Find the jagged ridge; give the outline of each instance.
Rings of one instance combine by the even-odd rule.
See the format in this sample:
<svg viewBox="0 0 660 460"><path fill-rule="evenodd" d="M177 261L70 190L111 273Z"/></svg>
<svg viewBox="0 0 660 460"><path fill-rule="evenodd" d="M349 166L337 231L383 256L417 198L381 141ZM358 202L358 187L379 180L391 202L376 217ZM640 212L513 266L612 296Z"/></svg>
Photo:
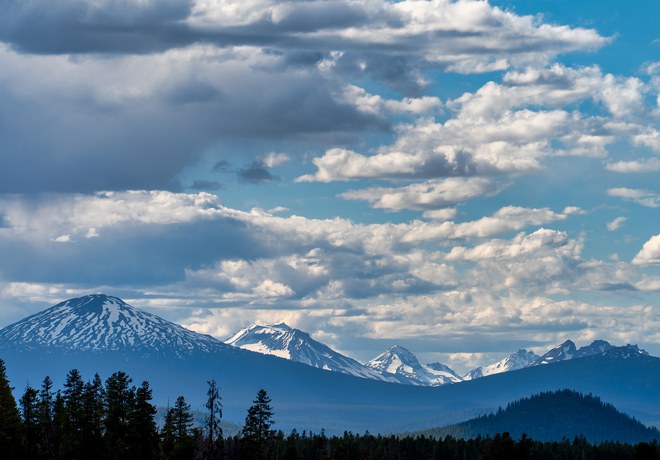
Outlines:
<svg viewBox="0 0 660 460"><path fill-rule="evenodd" d="M381 373L363 365L354 359L350 358L311 338L309 334L281 323L273 325L251 325L242 329L227 339L225 343L232 346L259 353L271 355L305 364L325 370L343 373L359 377L399 383L403 383L401 379L396 376Z"/></svg>

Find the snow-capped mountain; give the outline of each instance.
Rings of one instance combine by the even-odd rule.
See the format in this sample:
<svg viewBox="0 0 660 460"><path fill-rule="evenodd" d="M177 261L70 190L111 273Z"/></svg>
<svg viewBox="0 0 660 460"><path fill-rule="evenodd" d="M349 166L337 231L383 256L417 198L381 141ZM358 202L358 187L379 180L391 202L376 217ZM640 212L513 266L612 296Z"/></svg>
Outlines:
<svg viewBox="0 0 660 460"><path fill-rule="evenodd" d="M281 323L273 325L251 325L239 331L227 339L225 344L251 351L275 356L330 371L339 372L359 377L394 382L401 382L393 376L385 375L333 350L329 347L311 338L309 334Z"/></svg>
<svg viewBox="0 0 660 460"><path fill-rule="evenodd" d="M471 380L495 374L521 369L527 367L539 359L539 356L528 350L522 349L497 362L486 366L478 367L468 372L463 378L463 380Z"/></svg>
<svg viewBox="0 0 660 460"><path fill-rule="evenodd" d="M614 348L613 346L606 341L600 340L596 340L589 345L577 349L575 343L570 340L568 340L547 352L533 363L531 365L535 366L553 363L567 360L587 357L604 353Z"/></svg>
<svg viewBox="0 0 660 460"><path fill-rule="evenodd" d="M574 342L569 339L558 346L548 351L532 364L533 366L554 363L567 360L573 359L577 352L576 346Z"/></svg>
<svg viewBox="0 0 660 460"><path fill-rule="evenodd" d="M129 305L119 298L100 294L96 294L68 300L6 327L0 330L0 344L27 349L60 349L74 352L83 351L99 352L128 350L132 353L152 355L168 355L185 356L197 352L208 353L231 348L211 336L195 333L157 316Z"/></svg>
<svg viewBox="0 0 660 460"><path fill-rule="evenodd" d="M416 356L408 350L400 346L395 345L375 358L370 361L365 365L382 373L387 373L401 376L410 380L413 384L427 386L437 386L461 381L460 377L448 367L438 363L427 366L420 364Z"/></svg>
<svg viewBox="0 0 660 460"><path fill-rule="evenodd" d="M434 375L437 380L438 384L444 384L455 383L459 382L463 380L456 372L449 367L439 362L433 363L428 363L423 366L427 371Z"/></svg>

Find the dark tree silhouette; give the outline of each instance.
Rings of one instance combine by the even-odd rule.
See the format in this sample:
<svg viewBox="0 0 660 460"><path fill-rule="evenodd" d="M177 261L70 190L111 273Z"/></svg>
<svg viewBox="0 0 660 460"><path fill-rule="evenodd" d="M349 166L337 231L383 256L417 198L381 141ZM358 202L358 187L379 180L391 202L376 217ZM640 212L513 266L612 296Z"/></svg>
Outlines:
<svg viewBox="0 0 660 460"><path fill-rule="evenodd" d="M205 406L208 410L208 414L206 420L206 436L203 449L203 458L206 460L214 460L219 458L222 444L222 429L220 425L220 421L222 417L222 409L221 398L219 394L219 390L215 380L211 380L207 382L209 386L207 393L208 398Z"/></svg>
<svg viewBox="0 0 660 460"><path fill-rule="evenodd" d="M275 436L275 431L271 429L273 422L273 411L271 407L271 400L264 389L260 389L252 405L248 410L244 426L242 430L243 441L241 445L242 457L251 458L269 458L270 454L272 441Z"/></svg>
<svg viewBox="0 0 660 460"><path fill-rule="evenodd" d="M149 460L157 458L158 454L158 435L154 417L157 411L155 407L151 404L152 396L152 391L149 386L148 382L144 381L140 387L135 391L135 405L130 415L129 424L129 429L128 450L132 459L141 460Z"/></svg>
<svg viewBox="0 0 660 460"><path fill-rule="evenodd" d="M193 428L193 416L190 409L190 405L186 402L184 396L179 396L176 401L174 407L169 409L167 413L164 427L161 436L163 440L163 457L168 460L189 459L193 458L196 448L196 437Z"/></svg>
<svg viewBox="0 0 660 460"><path fill-rule="evenodd" d="M103 384L99 375L97 373L93 380L84 385L82 405L83 409L81 425L82 427L82 444L81 449L83 458L98 458L104 453L103 438L103 422L105 414L104 391Z"/></svg>
<svg viewBox="0 0 660 460"><path fill-rule="evenodd" d="M129 418L134 404L135 388L130 386L132 379L124 372L119 371L114 373L106 380L105 393L105 399L106 415L105 420L106 444L108 456L112 459L123 459L128 457Z"/></svg>
<svg viewBox="0 0 660 460"><path fill-rule="evenodd" d="M56 458L55 439L54 412L54 399L52 390L53 382L49 376L45 376L39 394L39 401L38 405L39 417L39 428L41 435L41 441L44 447L45 453L48 459Z"/></svg>
<svg viewBox="0 0 660 460"><path fill-rule="evenodd" d="M74 460L80 458L82 442L83 399L84 383L82 377L77 369L73 369L67 375L62 394L64 401L64 413L62 439L62 451L65 458Z"/></svg>
<svg viewBox="0 0 660 460"><path fill-rule="evenodd" d="M23 445L25 449L24 455L26 459L38 459L42 457L41 435L39 427L39 401L38 399L39 391L33 388L28 385L23 395L19 401L21 413L23 420L22 430L23 434Z"/></svg>
<svg viewBox="0 0 660 460"><path fill-rule="evenodd" d="M7 459L22 458L21 445L22 447L22 437L21 430L22 426L19 411L6 374L6 369L4 361L0 359L0 453L3 459Z"/></svg>

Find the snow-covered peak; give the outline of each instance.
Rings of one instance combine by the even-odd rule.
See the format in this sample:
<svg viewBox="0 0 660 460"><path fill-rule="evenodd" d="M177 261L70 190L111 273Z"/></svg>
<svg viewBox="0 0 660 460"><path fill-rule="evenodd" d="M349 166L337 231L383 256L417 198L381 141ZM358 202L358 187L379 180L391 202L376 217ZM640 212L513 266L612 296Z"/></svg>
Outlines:
<svg viewBox="0 0 660 460"><path fill-rule="evenodd" d="M499 361L486 366L476 368L467 373L463 378L465 380L471 380L495 374L526 368L540 358L540 357L531 351L523 349L521 349L516 352Z"/></svg>
<svg viewBox="0 0 660 460"><path fill-rule="evenodd" d="M404 347L395 345L368 362L366 366L385 374L391 374L403 377L418 385L435 386L456 382L461 380L459 376L453 371L446 366L439 363L435 363L429 366L425 366L420 364L416 356Z"/></svg>
<svg viewBox="0 0 660 460"><path fill-rule="evenodd" d="M225 343L232 346L259 353L271 355L305 364L325 370L339 372L364 378L396 382L401 381L391 376L387 376L375 371L313 339L309 334L281 323L280 324L264 325L253 324L242 329L227 339Z"/></svg>
<svg viewBox="0 0 660 460"><path fill-rule="evenodd" d="M294 329L283 323L262 325L252 324L240 330L226 340L225 344L257 352L276 356L287 359L292 359L292 353L305 349L309 349L313 339L307 334L299 330Z"/></svg>
<svg viewBox="0 0 660 460"><path fill-rule="evenodd" d="M226 345L210 336L196 333L145 311L135 308L118 298L101 294L95 294L68 300L6 327L0 331L0 341L8 346L16 346L28 349L45 347L63 349L69 351L117 351L122 350L152 355L162 354L184 356L196 352L207 352L229 349Z"/></svg>
<svg viewBox="0 0 660 460"><path fill-rule="evenodd" d="M572 341L568 340L557 347L552 349L535 361L532 365L540 365L547 364L574 359L587 357L602 354L614 348L609 342L602 340L595 340L590 345L584 346L578 349Z"/></svg>
<svg viewBox="0 0 660 460"><path fill-rule="evenodd" d="M446 384L451 383L457 383L463 380L455 371L448 366L438 362L433 363L428 363L424 365L424 368L430 373L434 375L436 381L434 385Z"/></svg>
<svg viewBox="0 0 660 460"><path fill-rule="evenodd" d="M381 372L385 372L393 374L405 375L411 377L415 377L415 370L421 369L421 365L415 355L408 350L400 346L396 345L369 361L366 365Z"/></svg>
<svg viewBox="0 0 660 460"><path fill-rule="evenodd" d="M570 340L568 340L556 347L550 350L533 363L534 366L554 363L572 359L576 356L577 351L575 343Z"/></svg>

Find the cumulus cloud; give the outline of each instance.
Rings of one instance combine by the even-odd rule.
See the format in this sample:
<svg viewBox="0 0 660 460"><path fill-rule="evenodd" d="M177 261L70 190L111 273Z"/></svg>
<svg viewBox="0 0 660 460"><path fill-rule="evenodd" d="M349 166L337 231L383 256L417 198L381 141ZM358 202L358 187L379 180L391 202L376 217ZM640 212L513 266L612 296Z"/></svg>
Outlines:
<svg viewBox="0 0 660 460"><path fill-rule="evenodd" d="M654 192L649 190L625 188L624 186L619 188L614 188L608 189L608 195L611 196L621 198L625 200L634 202L642 206L653 208L660 207L660 195Z"/></svg>
<svg viewBox="0 0 660 460"><path fill-rule="evenodd" d="M639 144L650 135L647 126L636 115L644 112L643 83L635 78L628 79L602 73L598 66L575 69L556 64L545 68L530 67L522 71L511 71L505 74L502 83L490 81L473 93L466 93L444 104L456 114L442 124L430 118L419 119L415 123L398 125L394 143L379 148L374 154L366 155L347 148L332 148L313 160L316 172L298 177L299 182L324 182L370 178L390 179L505 174L517 174L542 169L544 159L553 156L572 155L607 157L606 147L620 137L632 144ZM590 100L601 104L608 116L597 117L563 109L577 100Z"/></svg>
<svg viewBox="0 0 660 460"><path fill-rule="evenodd" d="M372 207L398 211L403 209L424 210L433 210L439 208L445 208L476 197L496 193L497 187L493 181L485 178L450 178L441 180L433 180L397 188L376 187L358 190L352 190L339 195L348 200L364 200L369 202Z"/></svg>
<svg viewBox="0 0 660 460"><path fill-rule="evenodd" d="M446 256L446 260L462 260L475 261L491 259L508 259L528 255L531 253L539 253L542 249L563 247L565 249L570 241L566 233L545 229L541 229L529 235L523 233L516 236L512 241L500 240L494 240L468 248L460 246L454 246ZM573 241L570 248L568 248L571 253L579 253Z"/></svg>
<svg viewBox="0 0 660 460"><path fill-rule="evenodd" d="M409 229L403 237L401 241L410 242L430 241L446 239L477 238L491 237L500 234L519 230L529 226L538 226L567 218L566 214L558 213L546 208L526 208L511 206L507 206L498 210L492 215L473 221L457 223L452 221L437 223L422 222L415 225L410 225Z"/></svg>
<svg viewBox="0 0 660 460"><path fill-rule="evenodd" d="M640 265L651 265L660 264L660 234L652 237L644 244L642 248L635 256L632 261L633 264Z"/></svg>

